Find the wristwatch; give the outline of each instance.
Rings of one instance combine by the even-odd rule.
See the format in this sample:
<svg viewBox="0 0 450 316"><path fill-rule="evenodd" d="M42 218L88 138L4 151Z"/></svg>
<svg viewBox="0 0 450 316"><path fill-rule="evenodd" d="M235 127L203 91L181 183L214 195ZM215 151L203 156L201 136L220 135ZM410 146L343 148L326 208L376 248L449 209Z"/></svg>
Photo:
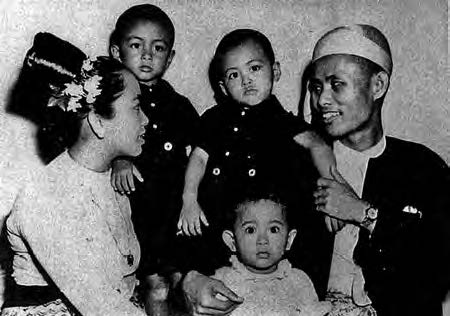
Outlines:
<svg viewBox="0 0 450 316"><path fill-rule="evenodd" d="M378 217L378 209L374 207L371 205L368 206L365 211L365 215L362 221L361 222L361 226L368 228L366 227L368 227L376 221Z"/></svg>

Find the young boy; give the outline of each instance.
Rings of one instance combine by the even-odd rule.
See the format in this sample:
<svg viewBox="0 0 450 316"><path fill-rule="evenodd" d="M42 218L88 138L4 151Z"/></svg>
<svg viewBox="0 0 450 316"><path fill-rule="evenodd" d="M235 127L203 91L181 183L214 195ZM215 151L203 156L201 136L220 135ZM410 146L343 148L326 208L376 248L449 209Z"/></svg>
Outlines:
<svg viewBox="0 0 450 316"><path fill-rule="evenodd" d="M210 67L210 77L213 88L216 92L218 104L204 113L201 119L200 139L190 158L189 164L186 172L183 196L183 206L177 226L183 234L189 236L205 235L194 248L199 259L195 267L208 273L223 262L226 249L221 249L220 233L224 229L220 219L221 214L230 208L230 197L252 185L269 184L277 188L301 209L311 208L315 170L308 152L294 141L294 137L309 128L301 119L286 111L272 93L274 83L278 81L281 75L280 64L276 62L270 41L260 32L249 29L238 29L226 35L218 45ZM323 155L315 163L319 166L319 170L328 170L333 161L333 155ZM313 153L332 152L317 139L311 147ZM209 227L203 230L201 224Z"/></svg>
<svg viewBox="0 0 450 316"><path fill-rule="evenodd" d="M160 276L172 274L171 254L173 250L173 240L176 234L176 223L178 214L182 204L181 198L183 185L184 173L199 118L197 112L187 98L177 93L162 77L170 65L175 54L173 47L175 34L172 21L160 8L149 4L135 5L125 11L118 19L110 40L110 54L125 64L139 80L142 93L141 107L149 119L143 151L139 157L131 159L125 158L115 160L111 179L113 187L120 192L129 194L134 191L130 196L134 225L142 250L142 256L138 274L146 289L147 306L156 306L153 301L163 299L168 288ZM133 174L139 179L140 183L134 184Z"/></svg>
<svg viewBox="0 0 450 316"><path fill-rule="evenodd" d="M290 249L297 232L288 225L289 210L275 196L259 194L255 196L246 198L238 203L234 210L229 212L229 225L222 235L223 240L233 254L230 259L231 265L218 269L213 278L220 280L238 295L244 298L244 302L236 308L231 315L235 316L244 315L299 315L318 316L323 315L330 311L332 305L328 302L320 303L313 285L310 279L303 271L293 268L284 255Z"/></svg>

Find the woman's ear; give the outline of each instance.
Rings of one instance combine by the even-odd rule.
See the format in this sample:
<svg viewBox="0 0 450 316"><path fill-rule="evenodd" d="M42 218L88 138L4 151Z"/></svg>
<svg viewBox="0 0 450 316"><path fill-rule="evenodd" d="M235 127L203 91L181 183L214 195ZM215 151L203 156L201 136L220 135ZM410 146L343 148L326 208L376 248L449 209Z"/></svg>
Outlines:
<svg viewBox="0 0 450 316"><path fill-rule="evenodd" d="M290 249L295 238L297 233L297 230L295 229L293 229L289 231L286 244L286 251L290 250Z"/></svg>
<svg viewBox="0 0 450 316"><path fill-rule="evenodd" d="M104 138L105 130L103 122L100 116L99 116L91 110L88 114L87 119L88 122L91 130L97 137L97 138L102 139Z"/></svg>
<svg viewBox="0 0 450 316"><path fill-rule="evenodd" d="M228 230L225 230L222 234L222 238L225 243L232 252L236 252L236 248L234 235L232 231Z"/></svg>
<svg viewBox="0 0 450 316"><path fill-rule="evenodd" d="M374 100L376 100L384 96L386 93L388 89L389 85L389 75L384 71L380 71L372 76L372 78L371 87L374 98Z"/></svg>
<svg viewBox="0 0 450 316"><path fill-rule="evenodd" d="M280 81L279 80L281 76L281 71L280 64L277 60L273 65L272 68L273 72L273 76L274 82Z"/></svg>
<svg viewBox="0 0 450 316"><path fill-rule="evenodd" d="M120 54L120 50L118 46L114 44L110 46L110 53L113 58L119 61L121 61Z"/></svg>

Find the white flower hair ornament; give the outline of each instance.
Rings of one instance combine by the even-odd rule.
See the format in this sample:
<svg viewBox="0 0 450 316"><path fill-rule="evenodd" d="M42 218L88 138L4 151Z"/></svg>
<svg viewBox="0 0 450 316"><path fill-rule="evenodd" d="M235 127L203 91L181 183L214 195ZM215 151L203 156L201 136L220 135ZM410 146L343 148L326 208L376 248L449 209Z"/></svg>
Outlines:
<svg viewBox="0 0 450 316"><path fill-rule="evenodd" d="M63 89L59 91L58 95L51 99L48 105L49 107L58 106L67 112L71 111L77 113L81 109L86 106L90 108L95 101L97 96L101 94L100 83L103 78L94 72L94 63L96 59L87 58L83 63L80 74L71 82L65 84Z"/></svg>

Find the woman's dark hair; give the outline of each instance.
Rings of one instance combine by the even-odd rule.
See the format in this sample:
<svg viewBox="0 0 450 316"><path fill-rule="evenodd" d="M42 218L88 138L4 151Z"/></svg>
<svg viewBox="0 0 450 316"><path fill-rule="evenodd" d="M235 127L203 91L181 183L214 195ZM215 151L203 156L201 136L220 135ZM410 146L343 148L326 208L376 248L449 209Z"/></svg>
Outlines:
<svg viewBox="0 0 450 316"><path fill-rule="evenodd" d="M61 92L67 84L77 80L80 75L83 63L88 58L81 50L69 43L49 33L38 33L34 38L33 45L27 53L19 77L10 93L7 108L7 112L24 117L37 125L37 149L40 157L44 163L48 163L72 144L77 139L80 126L80 117L88 112L90 108L81 108L76 112L64 111L58 106L49 107L49 100L62 98ZM123 90L124 86L122 75L119 71L125 68L121 63L108 57L102 57L93 63L93 71L101 77L99 88L101 92L95 99L92 108L98 114L108 118L114 115L111 104L120 94ZM79 104L84 104L82 99Z"/></svg>
<svg viewBox="0 0 450 316"><path fill-rule="evenodd" d="M151 22L159 25L168 33L170 40L169 44L172 48L175 37L175 29L171 20L165 12L155 5L149 4L142 4L140 5L132 6L120 15L116 23L115 28L110 37L110 45L120 45L124 38L126 33L127 33L140 22Z"/></svg>
<svg viewBox="0 0 450 316"><path fill-rule="evenodd" d="M216 99L223 97L222 93L219 86L219 81L221 81L223 77L223 62L227 53L233 49L247 42L251 41L259 45L263 50L272 66L275 62L275 56L273 48L268 38L260 32L252 29L237 29L225 35L219 43L212 59L208 70L208 74L211 86L215 94Z"/></svg>
<svg viewBox="0 0 450 316"><path fill-rule="evenodd" d="M85 97L78 102L83 106L81 108L77 109L76 114L79 118L83 118L87 114L92 111L105 118L109 119L113 117L115 113L112 104L121 94L126 86L121 71L127 69L124 65L115 59L107 56L100 56L92 61L92 69L89 73L89 77L98 76L100 77L98 88L101 93L95 97L95 101L89 105ZM78 79L80 84L84 83L83 79ZM80 75L77 75L74 80L76 81Z"/></svg>

